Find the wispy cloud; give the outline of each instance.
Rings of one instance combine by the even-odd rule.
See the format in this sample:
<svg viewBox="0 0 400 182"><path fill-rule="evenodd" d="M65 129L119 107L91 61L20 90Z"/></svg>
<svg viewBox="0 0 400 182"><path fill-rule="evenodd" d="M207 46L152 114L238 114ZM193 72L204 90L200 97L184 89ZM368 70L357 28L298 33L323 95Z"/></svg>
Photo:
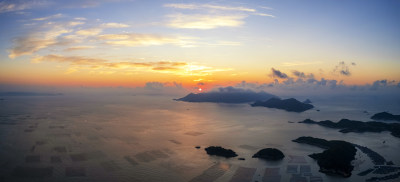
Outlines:
<svg viewBox="0 0 400 182"><path fill-rule="evenodd" d="M195 29L204 29L202 30L224 27L238 27L244 25L244 19L249 16L252 15L270 17L274 17L276 16L267 13L259 12L255 9L241 6L231 6L211 4L181 3L174 3L172 4L164 4L164 7L177 9L181 9L182 11L181 13L173 14L168 15L169 21L166 25L174 28ZM184 11L182 10L198 10L193 12Z"/></svg>
<svg viewBox="0 0 400 182"><path fill-rule="evenodd" d="M129 25L121 23L105 23L101 24L101 27L104 28L125 28L130 27Z"/></svg>
<svg viewBox="0 0 400 182"><path fill-rule="evenodd" d="M253 15L255 15L262 16L275 18L275 16L270 14L264 13L253 13Z"/></svg>
<svg viewBox="0 0 400 182"><path fill-rule="evenodd" d="M44 48L51 46L64 44L67 43L64 39L59 39L59 36L68 33L72 31L72 24L71 26L68 21L67 23L49 23L45 24L39 28L39 30L24 36L14 39L14 44L13 48L9 51L10 53L8 57L13 58L24 55L29 55Z"/></svg>
<svg viewBox="0 0 400 182"><path fill-rule="evenodd" d="M49 4L49 2L42 0L29 1L13 0L5 0L1 2L0 3L0 13L4 13L9 12L19 11L41 7L45 6Z"/></svg>
<svg viewBox="0 0 400 182"><path fill-rule="evenodd" d="M237 11L252 12L256 12L256 10L251 8L242 7L238 6L238 7L229 6L225 6L208 4L181 4L177 3L175 4L165 4L164 7L174 8L183 9L191 9L189 10L198 9L212 9L216 10L233 11Z"/></svg>
<svg viewBox="0 0 400 182"><path fill-rule="evenodd" d="M41 56L37 56L30 61L34 63L51 62L63 63L71 65L66 71L66 73L72 73L78 71L82 69L88 69L94 72L99 73L113 73L115 69L123 70L128 72L133 71L158 72L173 74L183 76L204 76L211 75L216 72L220 72L233 70L230 68L215 68L208 66L201 65L193 63L179 62L166 61L152 62L138 62L109 60L105 59L79 56L66 56L51 54L52 55Z"/></svg>
<svg viewBox="0 0 400 182"><path fill-rule="evenodd" d="M67 24L70 26L75 26L84 24L86 22L78 21L71 21Z"/></svg>
<svg viewBox="0 0 400 182"><path fill-rule="evenodd" d="M62 13L40 18L38 18L34 24L24 25L29 27L28 32L21 36L14 38L12 47L9 50L9 57L13 59L19 56L27 55L31 55L41 50L50 50L54 52L59 50L68 51L73 51L94 48L103 48L107 46L135 47L144 46L151 46L170 45L182 47L197 47L202 46L206 47L227 46L236 46L240 45L240 42L216 40L217 41L201 41L204 40L196 37L177 35L152 34L138 33L125 33L103 34L109 29L127 28L131 26L123 23L111 22L104 23L102 22L95 24L91 23L87 23L87 20L82 18L72 18L70 21L63 19L56 21L51 21L52 18L62 16ZM97 45L96 47L89 47L86 45ZM160 66L159 70L167 70L167 68L161 68ZM119 32L116 30L112 32Z"/></svg>
<svg viewBox="0 0 400 182"><path fill-rule="evenodd" d="M102 33L104 29L113 28L124 28L130 26L126 24L112 22L108 23L99 24L88 28L84 26L86 20L81 18L75 19L72 21L58 21L54 22L52 21L48 22L45 20L49 20L63 16L62 14L56 14L50 16L34 19L40 23L30 26L30 32L27 32L24 36L16 37L13 41L13 47L9 51L9 57L13 58L24 55L30 55L40 50L56 46L65 45L69 45L72 43L79 43L84 41L88 41L88 39L98 35ZM78 50L73 47L80 47L79 45L72 47L70 49L64 49L68 51Z"/></svg>
<svg viewBox="0 0 400 182"><path fill-rule="evenodd" d="M88 36L94 36L99 34L104 30L100 28L88 28L90 29L85 29L77 31L76 32L77 35Z"/></svg>
<svg viewBox="0 0 400 182"><path fill-rule="evenodd" d="M145 34L129 33L125 33L123 34L106 34L98 36L98 39L103 40L105 40L107 44L123 46L143 46L160 45L171 44L184 47L193 44L193 37L171 36L167 36L152 34Z"/></svg>
<svg viewBox="0 0 400 182"><path fill-rule="evenodd" d="M175 14L173 15L169 15L170 21L167 25L174 28L195 29L212 29L220 27L238 27L244 24L244 23L243 19L247 16L245 15L204 15L200 14L192 15L179 14Z"/></svg>
<svg viewBox="0 0 400 182"><path fill-rule="evenodd" d="M35 18L32 20L38 21L42 21L56 18L60 18L64 15L60 13L58 14L52 15L44 17L39 18Z"/></svg>
<svg viewBox="0 0 400 182"><path fill-rule="evenodd" d="M273 8L265 6L260 6L260 8L268 10L273 10Z"/></svg>
<svg viewBox="0 0 400 182"><path fill-rule="evenodd" d="M67 51L72 51L83 50L95 48L94 46L72 46L74 47L70 47L66 49L63 50Z"/></svg>

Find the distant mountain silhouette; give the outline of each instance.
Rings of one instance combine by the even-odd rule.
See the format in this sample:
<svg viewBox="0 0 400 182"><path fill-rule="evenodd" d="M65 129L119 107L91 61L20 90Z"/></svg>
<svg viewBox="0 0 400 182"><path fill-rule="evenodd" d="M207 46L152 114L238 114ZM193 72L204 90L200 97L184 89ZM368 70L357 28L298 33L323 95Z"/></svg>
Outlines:
<svg viewBox="0 0 400 182"><path fill-rule="evenodd" d="M61 93L48 93L32 92L0 92L0 96L55 96L64 95Z"/></svg>
<svg viewBox="0 0 400 182"><path fill-rule="evenodd" d="M400 121L400 115L394 115L390 113L386 112L380 112L382 113L377 113L372 116L371 119L378 120L391 120Z"/></svg>
<svg viewBox="0 0 400 182"><path fill-rule="evenodd" d="M393 136L400 138L400 124L398 123L386 123L373 121L367 122L358 121L345 119L341 119L340 121L336 123L329 120L328 120L317 122L310 119L307 119L303 121L298 122L300 123L313 124L317 124L321 126L332 128L341 129L339 132L346 133L353 132L357 133L368 132L375 132L390 131Z"/></svg>
<svg viewBox="0 0 400 182"><path fill-rule="evenodd" d="M310 104L303 103L293 98L287 99L282 100L278 98L272 98L264 102L262 101L258 101L250 105L254 107L259 106L261 106L270 108L274 108L281 109L291 112L303 112L307 110L312 109L314 106Z"/></svg>
<svg viewBox="0 0 400 182"><path fill-rule="evenodd" d="M191 93L182 98L176 99L174 99L178 101L195 102L204 102L225 103L246 103L253 102L259 100L267 100L271 98L277 98L277 96L264 92L256 92L249 90L240 89L232 87L224 87L226 88L221 88L220 87L218 91L214 91L203 93Z"/></svg>

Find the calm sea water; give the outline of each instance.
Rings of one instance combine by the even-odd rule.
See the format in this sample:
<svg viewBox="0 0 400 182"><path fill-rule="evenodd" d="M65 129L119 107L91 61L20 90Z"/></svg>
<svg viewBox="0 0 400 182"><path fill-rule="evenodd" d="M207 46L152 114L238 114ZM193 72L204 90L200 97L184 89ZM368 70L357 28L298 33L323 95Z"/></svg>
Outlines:
<svg viewBox="0 0 400 182"><path fill-rule="evenodd" d="M323 150L309 145L295 143L291 141L301 136L310 136L333 140L343 140L368 147L384 156L389 161L393 161L396 165L400 164L400 139L392 136L387 132L379 133L353 133L341 134L338 130L296 123L305 119L338 121L343 118L365 121L370 121L369 117L376 112L389 111L399 115L400 105L399 100L377 100L373 98L366 99L354 97L342 98L312 98L315 109L300 113L293 113L280 110L258 107L254 108L246 104L191 103L172 101L174 97L153 95L149 96L72 96L67 95L44 97L6 97L0 103L0 181L175 181L265 181L279 178L267 178L266 170L276 168L277 173L271 176L280 176L281 181L289 181L295 173L305 170L307 181L312 177L325 181L364 181L372 175L361 177L356 174L373 166L371 162L364 154L358 152L353 175L349 178L332 177L318 172L318 164L306 155ZM268 147L279 148L286 156L281 162L268 162L250 157L259 150ZM231 149L246 160L242 161L235 158L227 159L207 155L203 148L214 145Z"/></svg>

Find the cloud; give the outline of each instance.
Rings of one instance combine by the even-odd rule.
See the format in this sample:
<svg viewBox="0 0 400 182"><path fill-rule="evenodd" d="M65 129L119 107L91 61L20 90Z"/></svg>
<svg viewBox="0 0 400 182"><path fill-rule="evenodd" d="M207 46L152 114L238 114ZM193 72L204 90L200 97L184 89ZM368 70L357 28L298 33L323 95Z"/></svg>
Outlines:
<svg viewBox="0 0 400 182"><path fill-rule="evenodd" d="M130 27L129 25L120 23L103 23L101 26L101 27L106 28L125 28Z"/></svg>
<svg viewBox="0 0 400 182"><path fill-rule="evenodd" d="M252 12L256 12L256 10L254 9L243 7L222 6L218 5L204 4L181 4L175 3L177 4L165 4L164 7L174 8L181 9L187 9L191 10L198 9L212 9L216 10L233 11L237 11Z"/></svg>
<svg viewBox="0 0 400 182"><path fill-rule="evenodd" d="M324 95L337 95L344 94L349 95L354 94L358 96L362 94L367 95L373 95L374 97L380 94L388 96L388 97L393 96L400 98L399 92L400 90L400 82L394 81L395 80L390 81L385 79L375 81L371 84L357 85L349 85L345 84L343 80L339 80L322 78L319 80L313 79L309 79L310 81L306 81L302 79L293 80L295 79L290 78L282 82L276 81L269 83L254 83L243 81L235 85L235 87L244 89L248 89L256 91L265 91L270 93L274 93L280 96L292 97L297 96L304 96L308 98L313 96Z"/></svg>
<svg viewBox="0 0 400 182"><path fill-rule="evenodd" d="M91 28L89 29L85 29L77 31L76 32L77 35L88 36L94 36L100 34L103 30L100 28Z"/></svg>
<svg viewBox="0 0 400 182"><path fill-rule="evenodd" d="M227 87L223 87L217 88L216 92L227 93L239 93L248 92L253 93L255 92L249 89L238 88L230 86Z"/></svg>
<svg viewBox="0 0 400 182"><path fill-rule="evenodd" d="M31 62L36 63L46 62L50 62L65 63L71 66L67 71L67 73L72 73L82 69L88 69L92 71L98 71L95 73L115 73L111 71L117 69L122 69L129 72L134 71L156 72L167 73L176 75L187 76L204 76L211 75L216 72L230 71L233 69L227 68L215 68L207 66L200 65L192 63L180 62L165 61L153 62L136 62L124 61L110 60L98 58L94 58L78 56L66 56L58 55L50 54L52 55L41 56L37 56L32 59Z"/></svg>
<svg viewBox="0 0 400 182"><path fill-rule="evenodd" d="M185 94L188 92L182 85L181 83L173 82L159 82L155 81L151 82L146 82L144 87L137 87L132 90L131 93L137 94L150 95L166 95L177 96Z"/></svg>
<svg viewBox="0 0 400 182"><path fill-rule="evenodd" d="M287 74L284 73L280 71L273 68L271 68L272 73L272 77L276 77L284 79L288 78Z"/></svg>
<svg viewBox="0 0 400 182"><path fill-rule="evenodd" d="M179 13L166 16L170 19L168 20L167 26L175 28L192 29L203 29L203 30L219 28L224 27L241 27L244 23L244 19L249 16L252 15L268 17L274 17L276 16L266 13L259 12L255 9L241 6L232 6L209 4L195 4L176 3L172 4L165 4L164 7L185 10L192 10L190 12L186 11L183 13Z"/></svg>
<svg viewBox="0 0 400 182"><path fill-rule="evenodd" d="M63 14L59 13L59 14L52 15L44 17L39 18L35 18L32 20L38 21L42 21L56 18L60 18L63 17Z"/></svg>
<svg viewBox="0 0 400 182"><path fill-rule="evenodd" d="M260 8L268 10L273 10L273 8L265 6L260 6Z"/></svg>
<svg viewBox="0 0 400 182"><path fill-rule="evenodd" d="M148 34L128 33L124 33L122 34L109 34L99 35L98 38L100 40L105 40L107 44L123 46L128 46L132 47L137 46L144 46L161 45L170 44L179 46L183 47L193 45L194 42L192 40L196 38L190 37L172 36L168 36L152 34Z"/></svg>
<svg viewBox="0 0 400 182"><path fill-rule="evenodd" d="M78 39L71 39L68 37L74 30L76 26L84 24L84 22L76 21L65 21L61 22L44 22L33 27L30 27L30 32L28 32L24 35L19 37L14 38L12 47L9 51L9 58L15 58L19 56L26 55L30 55L40 50L45 48L64 45L68 45L78 41Z"/></svg>
<svg viewBox="0 0 400 182"><path fill-rule="evenodd" d="M0 13L4 13L9 12L19 11L36 8L45 6L49 4L50 3L44 0L27 1L21 0L5 0L1 2L0 3Z"/></svg>
<svg viewBox="0 0 400 182"><path fill-rule="evenodd" d="M173 15L169 15L170 21L168 22L168 26L175 28L192 29L212 29L222 27L238 27L244 24L244 23L243 19L246 18L246 15L212 15L196 14L192 15L182 14L175 14Z"/></svg>
<svg viewBox="0 0 400 182"><path fill-rule="evenodd" d="M80 21L71 21L67 24L70 26L75 26L84 24L84 22Z"/></svg>
<svg viewBox="0 0 400 182"><path fill-rule="evenodd" d="M264 13L251 13L254 15L262 16L275 18L275 16L270 14Z"/></svg>
<svg viewBox="0 0 400 182"><path fill-rule="evenodd" d="M369 89L372 90L379 90L377 89L382 88L388 86L395 86L400 84L400 82L396 84L396 81L394 80L390 81L386 79L382 80L378 80L374 81Z"/></svg>
<svg viewBox="0 0 400 182"><path fill-rule="evenodd" d="M98 6L105 3L109 3L127 1L132 1L130 0L75 0L61 1L39 0L2 0L0 3L0 13L15 12L34 9L39 9L44 7L57 8L55 9L66 8L90 8Z"/></svg>
<svg viewBox="0 0 400 182"><path fill-rule="evenodd" d="M351 76L351 74L349 66L343 61L342 61L337 64L339 65L336 65L333 71L333 73L337 73L341 75L347 76ZM350 64L353 66L357 65L353 62L353 63Z"/></svg>
<svg viewBox="0 0 400 182"><path fill-rule="evenodd" d="M125 28L130 26L126 24L113 22L105 23L98 23L88 27L86 24L87 19L77 18L72 18L72 21L61 20L55 22L49 21L51 22L44 21L57 17L62 16L62 14L58 14L36 19L37 23L26 25L24 35L14 38L11 48L8 50L9 54L8 56L13 59L20 56L27 55L31 55L41 50L52 51L52 52L61 50L66 51L81 50L94 47L83 46L81 43L89 43L93 45L96 44L102 47L109 46L124 46L128 47L147 46L172 45L182 47L192 47L205 46L209 47L222 46L236 46L240 45L240 42L227 41L205 42L201 42L200 38L187 36L167 35L133 33L101 34L105 29L114 28ZM171 68L165 67L160 67L155 70L172 70Z"/></svg>
<svg viewBox="0 0 400 182"><path fill-rule="evenodd" d="M300 72L295 70L291 73L294 73L292 74L300 78L305 78L305 76L304 72Z"/></svg>
<svg viewBox="0 0 400 182"><path fill-rule="evenodd" d="M306 78L310 79L314 79L314 75L312 73L308 74L303 73L305 72L296 71L298 70L294 70L293 69L292 74L298 78L304 79Z"/></svg>
<svg viewBox="0 0 400 182"><path fill-rule="evenodd" d="M104 43L111 45L140 46L158 45L171 44L183 47L194 47L193 40L195 38L189 37L167 36L147 34L108 34L100 36L104 29L113 28L124 28L130 26L126 24L113 22L100 24L83 28L85 23L81 20L87 21L85 19L79 18L72 21L64 21L51 22L44 21L54 18L64 16L61 14L58 14L35 19L39 23L32 24L27 28L28 32L24 32L24 35L14 38L12 47L8 50L10 59L25 55L31 55L43 49L52 50L52 51L57 50L55 46L71 46L62 50L68 51L89 48L78 44L78 43L87 42L96 43L98 42L103 43L104 40L108 40Z"/></svg>
<svg viewBox="0 0 400 182"><path fill-rule="evenodd" d="M32 60L33 63L48 62L49 62L70 63L74 65L97 65L108 62L107 61L107 60L102 59L90 58L85 57L73 56L65 57L67 56L58 55L50 54L52 55L41 56L37 56L34 58Z"/></svg>
<svg viewBox="0 0 400 182"><path fill-rule="evenodd" d="M82 50L96 48L93 46L73 46L75 47L70 47L66 49L63 50L67 51L73 51Z"/></svg>
<svg viewBox="0 0 400 182"><path fill-rule="evenodd" d="M71 32L71 29L68 28L58 24L56 25L52 25L50 26L52 27L45 31L40 31L33 33L27 35L23 37L19 37L15 39L14 40L14 47L10 50L9 58L13 58L24 55L29 55L41 49L48 47L52 45L59 45L67 42L63 42L58 39L57 39L60 35L65 34Z"/></svg>
<svg viewBox="0 0 400 182"><path fill-rule="evenodd" d="M145 84L145 88L147 88L153 90L158 90L163 88L164 86L164 84L160 82L148 82Z"/></svg>

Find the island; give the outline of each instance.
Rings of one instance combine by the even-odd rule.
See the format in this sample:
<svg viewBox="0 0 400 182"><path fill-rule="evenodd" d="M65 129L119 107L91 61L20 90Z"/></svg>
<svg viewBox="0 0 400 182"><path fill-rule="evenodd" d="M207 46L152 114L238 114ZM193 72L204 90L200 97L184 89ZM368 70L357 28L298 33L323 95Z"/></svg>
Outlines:
<svg viewBox="0 0 400 182"><path fill-rule="evenodd" d="M212 146L205 148L205 152L206 151L208 155L212 155L221 156L227 158L235 157L238 156L234 151L230 149L226 149L219 146Z"/></svg>
<svg viewBox="0 0 400 182"><path fill-rule="evenodd" d="M184 97L177 99L173 99L177 101L194 102L203 102L224 103L249 103L254 102L260 100L267 100L271 98L277 98L277 96L270 94L266 92L256 92L249 90L240 89L232 87L227 87L223 88L219 88L217 91L213 91L202 93L191 93L189 94Z"/></svg>
<svg viewBox="0 0 400 182"><path fill-rule="evenodd" d="M321 121L318 122L310 119L306 119L304 120L299 122L299 123L312 124L316 124L325 127L340 129L339 132L345 133L354 132L358 133L367 132L378 132L387 131L391 132L391 135L400 138L400 124L398 123L386 123L373 121L367 122L358 121L346 119L342 119L338 122L336 123L329 120Z"/></svg>
<svg viewBox="0 0 400 182"><path fill-rule="evenodd" d="M344 177L350 177L354 166L351 165L351 161L355 159L356 151L357 151L354 145L348 142L344 141L334 140L328 141L323 139L311 137L306 137L302 136L292 141L294 142L303 143L319 147L325 149L322 153L315 153L308 156L316 160L320 168L320 172L330 175L338 175Z"/></svg>
<svg viewBox="0 0 400 182"><path fill-rule="evenodd" d="M377 113L372 116L371 119L376 120L389 120L400 121L400 115L394 115L390 113L386 112L379 112L381 113Z"/></svg>
<svg viewBox="0 0 400 182"><path fill-rule="evenodd" d="M282 160L285 156L280 150L273 148L266 148L259 151L251 157L254 158L259 158L267 160L277 161L278 160Z"/></svg>
<svg viewBox="0 0 400 182"><path fill-rule="evenodd" d="M284 99L282 100L278 98L272 98L268 100L263 102L264 101L258 101L250 105L254 107L255 107L259 106L271 108L282 109L291 112L303 112L307 110L311 109L314 107L313 105L301 102L293 98L288 99Z"/></svg>

